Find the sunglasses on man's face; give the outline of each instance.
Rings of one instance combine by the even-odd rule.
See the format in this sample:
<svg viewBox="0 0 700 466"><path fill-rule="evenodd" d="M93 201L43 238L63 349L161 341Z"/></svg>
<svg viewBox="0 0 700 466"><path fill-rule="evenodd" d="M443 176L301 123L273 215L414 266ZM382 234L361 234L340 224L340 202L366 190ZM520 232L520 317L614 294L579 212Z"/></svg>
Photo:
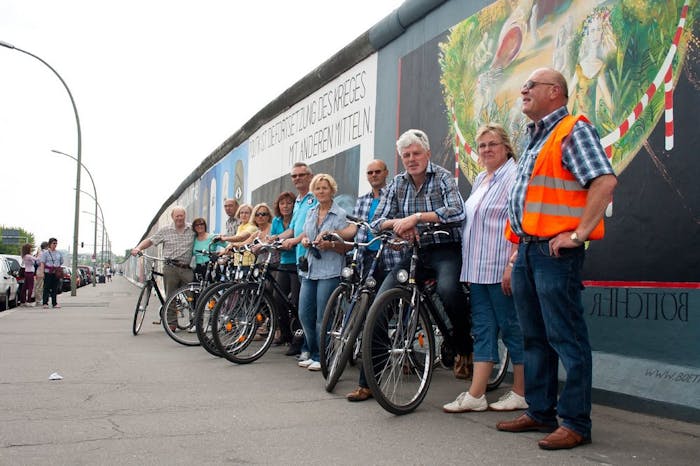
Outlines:
<svg viewBox="0 0 700 466"><path fill-rule="evenodd" d="M367 173L368 176L377 175L382 173L384 171L380 169L378 170L368 170Z"/></svg>

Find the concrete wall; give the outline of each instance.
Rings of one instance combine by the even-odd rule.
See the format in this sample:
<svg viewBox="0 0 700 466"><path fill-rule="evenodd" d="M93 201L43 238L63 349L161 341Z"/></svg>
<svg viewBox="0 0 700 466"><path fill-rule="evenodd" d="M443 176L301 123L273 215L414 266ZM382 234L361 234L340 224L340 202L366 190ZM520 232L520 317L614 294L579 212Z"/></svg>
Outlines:
<svg viewBox="0 0 700 466"><path fill-rule="evenodd" d="M647 1L510 0L490 1L451 0L447 1L409 1L265 107L207 158L164 203L143 236L169 221L168 210L175 203L187 206L188 218L202 216L221 229L223 197L235 196L246 202L272 201L275 192L292 189L286 174L293 161L302 160L336 177L350 206L354 196L368 189L362 171L369 158L383 158L393 172L400 170L393 145L398 134L409 128L423 128L430 137L434 160L455 173L463 196L468 196L478 167L474 160L473 135L480 122L495 121L505 125L519 150L525 143L525 119L519 111L518 90L532 70L541 66L555 66L569 78L571 111L586 114L596 127L621 182L606 216L606 240L591 243L587 249L585 304L594 352L594 385L600 397L637 409L661 406L666 415L700 417L700 274L700 249L695 244L700 236L700 194L697 156L698 61L697 42L697 0Z"/></svg>

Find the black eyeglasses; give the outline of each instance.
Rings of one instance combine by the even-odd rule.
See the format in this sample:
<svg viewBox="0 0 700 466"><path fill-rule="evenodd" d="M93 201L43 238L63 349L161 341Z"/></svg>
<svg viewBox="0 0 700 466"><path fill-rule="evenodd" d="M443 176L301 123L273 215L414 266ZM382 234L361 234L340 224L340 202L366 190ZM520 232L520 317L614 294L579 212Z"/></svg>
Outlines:
<svg viewBox="0 0 700 466"><path fill-rule="evenodd" d="M378 170L369 170L366 172L368 176L381 174L384 171L380 169Z"/></svg>
<svg viewBox="0 0 700 466"><path fill-rule="evenodd" d="M205 224L203 223L194 223L193 225L194 227L201 226L205 226Z"/></svg>
<svg viewBox="0 0 700 466"><path fill-rule="evenodd" d="M265 217L271 215L267 212L258 212L254 215L257 217Z"/></svg>
<svg viewBox="0 0 700 466"><path fill-rule="evenodd" d="M308 174L309 173L304 173L302 174L291 174L291 178L294 179L307 176Z"/></svg>
<svg viewBox="0 0 700 466"><path fill-rule="evenodd" d="M554 86L558 85L556 83L540 82L535 81L531 80L527 80L522 86L521 89L524 90L528 90L528 91L532 89L538 85L547 85Z"/></svg>

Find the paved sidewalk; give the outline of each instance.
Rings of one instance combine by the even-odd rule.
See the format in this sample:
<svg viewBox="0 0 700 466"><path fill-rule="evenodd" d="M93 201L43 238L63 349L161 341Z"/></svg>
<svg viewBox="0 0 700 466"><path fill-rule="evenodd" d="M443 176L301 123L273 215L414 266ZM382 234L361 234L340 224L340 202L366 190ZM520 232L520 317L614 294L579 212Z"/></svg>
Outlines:
<svg viewBox="0 0 700 466"><path fill-rule="evenodd" d="M441 406L466 388L447 371L437 371L425 402L414 414L398 417L386 413L373 400L358 404L348 403L342 395L354 388L358 370L350 368L332 395L323 391L322 376L299 368L276 347L254 364L237 366L198 349L181 346L169 339L159 327L150 323L157 315L147 315L144 331L136 337L131 334L133 309L139 289L120 276L110 283L80 288L75 298L64 292L59 298L62 309L20 308L0 313L0 465L193 464L553 464L697 464L700 453L700 425L593 405L593 444L567 451L547 452L537 448L538 433L513 434L497 432L495 422L518 415L490 412L454 415L443 414ZM50 381L49 376L56 371L64 380ZM505 387L487 396L493 400L505 391Z"/></svg>

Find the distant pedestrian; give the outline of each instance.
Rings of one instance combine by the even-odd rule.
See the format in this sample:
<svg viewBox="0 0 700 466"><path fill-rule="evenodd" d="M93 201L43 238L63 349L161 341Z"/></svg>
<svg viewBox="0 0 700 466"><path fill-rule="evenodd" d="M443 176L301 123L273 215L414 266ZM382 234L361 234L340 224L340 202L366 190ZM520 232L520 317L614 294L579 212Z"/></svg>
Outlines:
<svg viewBox="0 0 700 466"><path fill-rule="evenodd" d="M30 244L24 244L21 249L21 253L24 270L24 286L22 287L20 299L20 306L28 306L34 289L35 265L36 261L34 257L31 253L33 246Z"/></svg>
<svg viewBox="0 0 700 466"><path fill-rule="evenodd" d="M37 307L41 305L42 298L43 294L44 284L44 277L42 272L41 276L38 272L38 269L40 265L40 259L43 252L48 249L48 242L44 241L40 244L40 248L36 251L35 256L35 262L36 266L34 270L35 270L34 282L34 292L35 306Z"/></svg>
<svg viewBox="0 0 700 466"><path fill-rule="evenodd" d="M57 250L57 238L50 238L48 244L48 249L43 252L40 258L40 265L38 273L43 276L44 280L43 298L42 300L43 308L48 308L48 303L50 297L53 308L61 308L57 301L57 293L60 286L62 286L62 280L57 274L62 276L63 255Z"/></svg>

